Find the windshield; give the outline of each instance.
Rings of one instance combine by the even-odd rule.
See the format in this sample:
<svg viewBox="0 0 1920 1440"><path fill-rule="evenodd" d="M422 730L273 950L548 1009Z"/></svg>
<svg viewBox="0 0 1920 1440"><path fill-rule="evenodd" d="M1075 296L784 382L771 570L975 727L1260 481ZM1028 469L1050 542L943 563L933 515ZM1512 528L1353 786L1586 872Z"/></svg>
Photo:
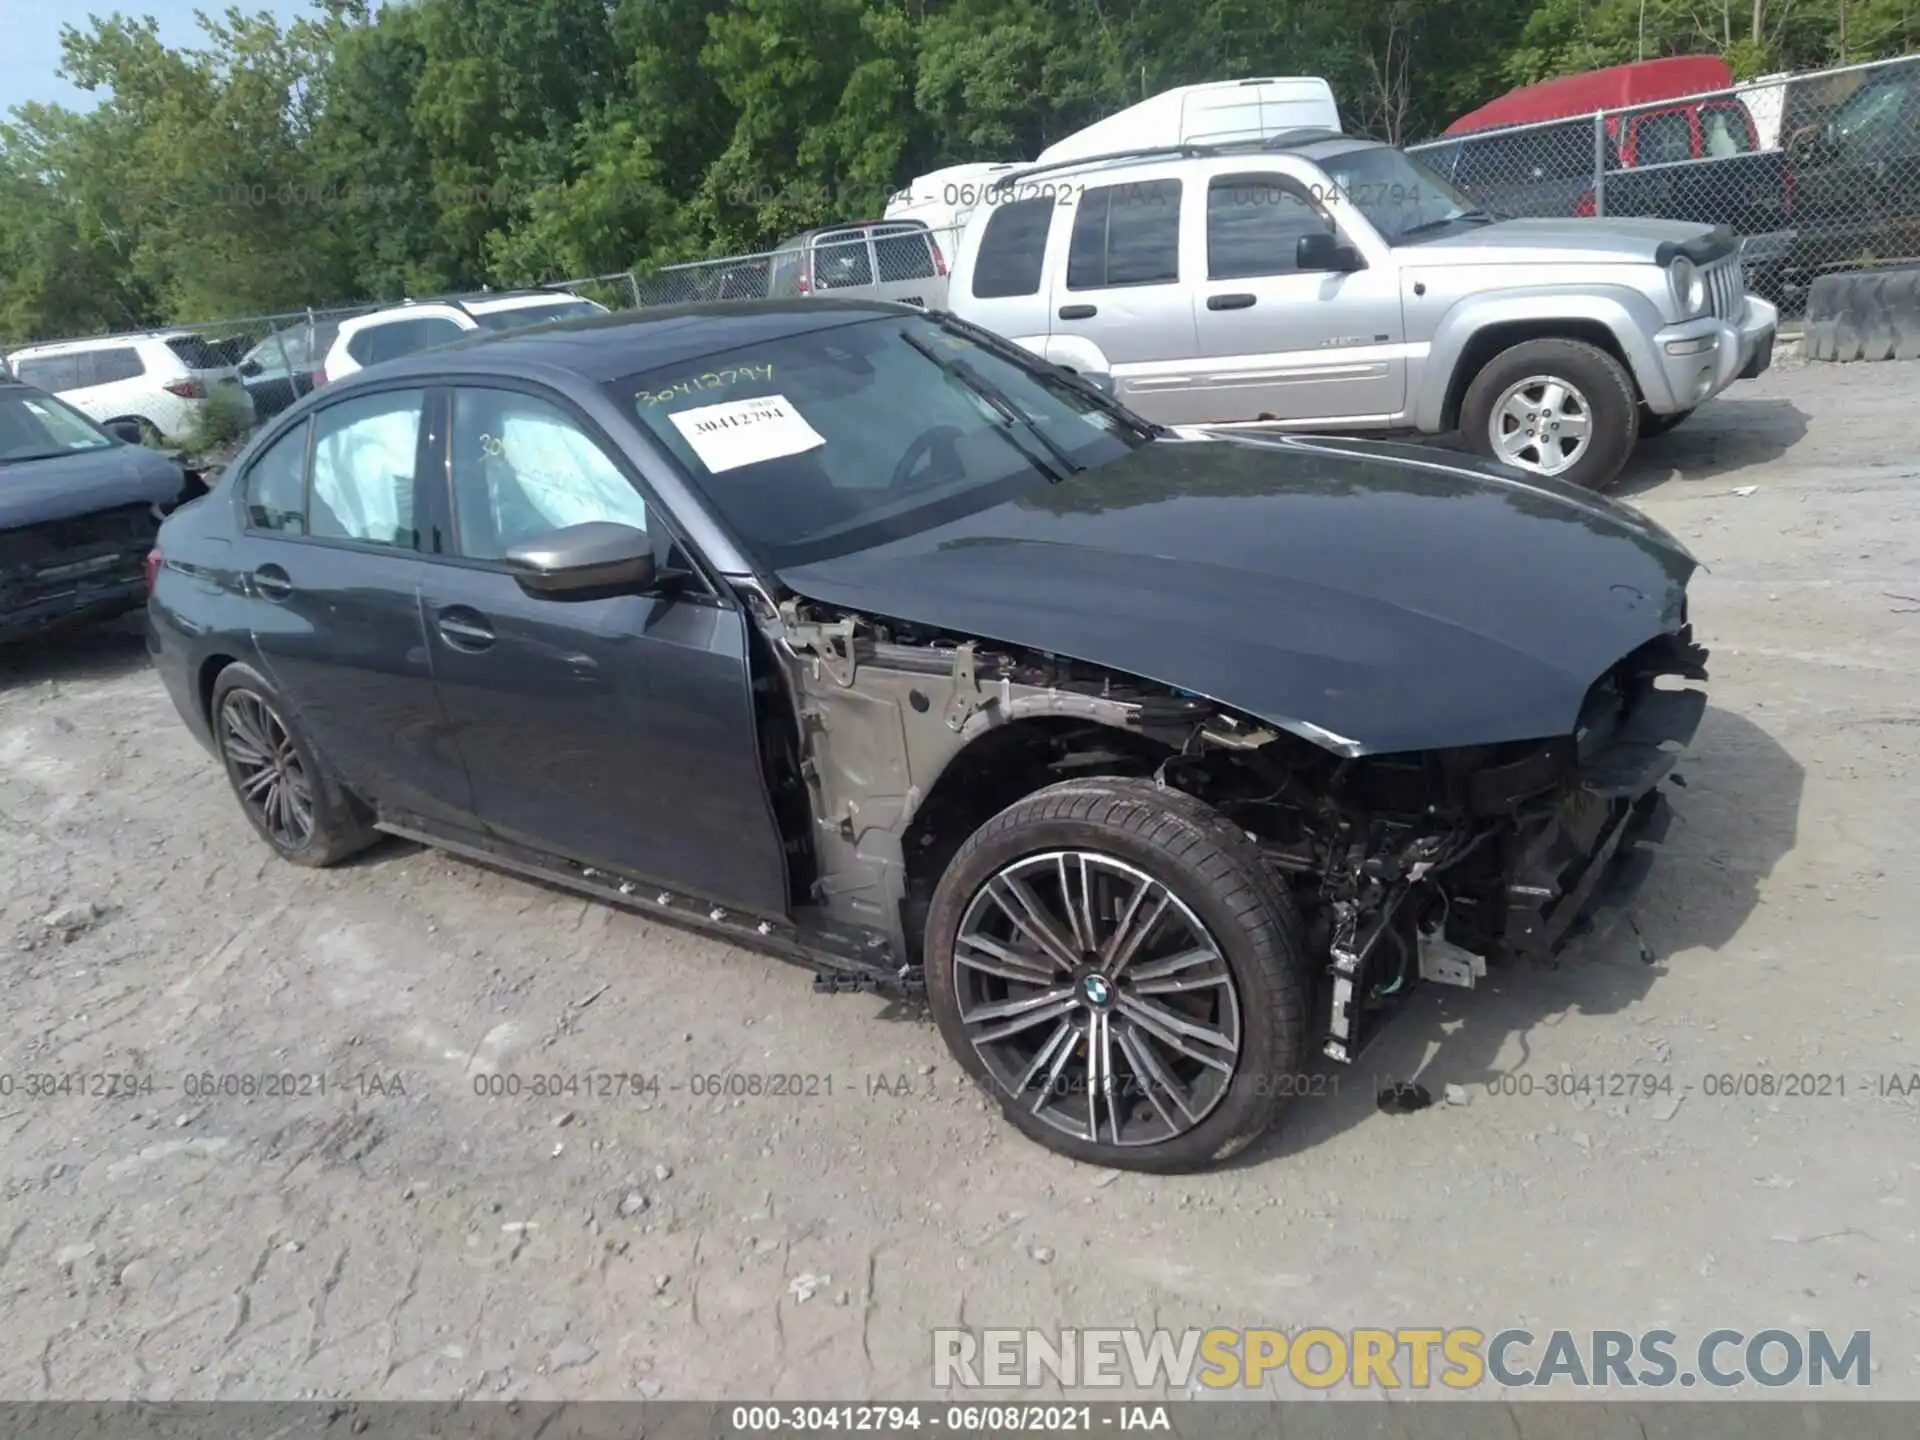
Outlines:
<svg viewBox="0 0 1920 1440"><path fill-rule="evenodd" d="M938 525L1074 473L1111 463L1145 440L1133 420L1062 376L1030 368L929 317L888 316L782 338L634 376L612 387L657 442L672 454L757 561L772 571L848 553Z"/></svg>
<svg viewBox="0 0 1920 1440"><path fill-rule="evenodd" d="M1376 146L1350 150L1319 161L1334 186L1356 207L1390 245L1435 235L1459 219L1483 217L1484 212L1418 160L1390 147Z"/></svg>
<svg viewBox="0 0 1920 1440"><path fill-rule="evenodd" d="M312 326L300 325L277 332L263 340L242 358L241 367L250 375L280 375L317 368L316 356L324 355L338 331L337 323Z"/></svg>
<svg viewBox="0 0 1920 1440"><path fill-rule="evenodd" d="M0 390L0 464L51 458L67 454L108 448L116 443L82 415L51 396L34 391L9 388Z"/></svg>
<svg viewBox="0 0 1920 1440"><path fill-rule="evenodd" d="M534 304L512 308L473 313L473 318L484 328L496 331L504 331L556 320L595 316L606 313L600 306L585 300L565 300L544 304Z"/></svg>

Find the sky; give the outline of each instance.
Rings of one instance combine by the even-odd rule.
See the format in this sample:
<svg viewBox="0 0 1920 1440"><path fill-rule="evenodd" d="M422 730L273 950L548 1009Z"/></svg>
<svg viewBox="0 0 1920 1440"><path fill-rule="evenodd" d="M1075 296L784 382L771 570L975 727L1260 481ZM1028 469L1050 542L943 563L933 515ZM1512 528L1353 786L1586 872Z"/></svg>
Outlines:
<svg viewBox="0 0 1920 1440"><path fill-rule="evenodd" d="M220 15L234 0L91 0L0 0L0 118L16 106L31 101L58 103L88 109L98 98L75 88L55 74L61 58L60 31L65 23L87 30L87 15L117 13L156 16L162 41L173 46L196 44L201 34L193 16L197 9ZM267 10L284 21L307 12L309 0L238 0L238 7L247 12Z"/></svg>

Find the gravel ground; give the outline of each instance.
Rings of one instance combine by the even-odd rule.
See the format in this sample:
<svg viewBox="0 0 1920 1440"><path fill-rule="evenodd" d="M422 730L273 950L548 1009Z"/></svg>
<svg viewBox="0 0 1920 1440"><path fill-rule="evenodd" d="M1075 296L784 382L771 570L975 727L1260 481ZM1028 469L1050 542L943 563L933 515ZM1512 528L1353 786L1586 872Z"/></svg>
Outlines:
<svg viewBox="0 0 1920 1440"><path fill-rule="evenodd" d="M1623 488L1702 555L1694 620L1714 654L1714 701L1688 764L1669 850L1627 914L1581 941L1558 971L1515 975L1475 994L1420 994L1362 1063L1223 1173L1172 1181L1077 1168L1024 1142L964 1089L928 1023L872 997L815 998L801 970L395 842L333 872L308 873L271 860L161 694L132 623L0 658L0 1073L16 1076L0 1109L0 1398L910 1397L931 1395L929 1328L942 1325L1479 1326L1872 1330L1875 1396L1920 1398L1920 1095L1892 1094L1880 1077L1920 1074L1916 975L1920 605L1913 441L1920 366L1801 367L1790 360L1645 448ZM1845 1077L1845 1095L1709 1096L1707 1076L1760 1072ZM1547 1097L1548 1076L1667 1075L1671 1095ZM190 1095L198 1076L327 1075L325 1093ZM55 1072L146 1076L150 1093L29 1095L27 1076ZM1392 1118L1372 1103L1379 1077L1415 1077L1455 1102ZM804 1076L800 1098L696 1093L724 1073ZM571 1096L534 1096L535 1076L588 1071L642 1078Z"/></svg>

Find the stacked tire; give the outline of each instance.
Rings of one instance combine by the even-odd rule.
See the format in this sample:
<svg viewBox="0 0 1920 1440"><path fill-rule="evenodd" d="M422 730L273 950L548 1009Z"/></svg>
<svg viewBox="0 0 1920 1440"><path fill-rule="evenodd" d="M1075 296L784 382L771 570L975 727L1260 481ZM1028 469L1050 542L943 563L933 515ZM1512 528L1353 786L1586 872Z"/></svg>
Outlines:
<svg viewBox="0 0 1920 1440"><path fill-rule="evenodd" d="M1805 321L1804 353L1809 360L1845 363L1920 358L1920 265L1824 275L1814 280L1809 290Z"/></svg>

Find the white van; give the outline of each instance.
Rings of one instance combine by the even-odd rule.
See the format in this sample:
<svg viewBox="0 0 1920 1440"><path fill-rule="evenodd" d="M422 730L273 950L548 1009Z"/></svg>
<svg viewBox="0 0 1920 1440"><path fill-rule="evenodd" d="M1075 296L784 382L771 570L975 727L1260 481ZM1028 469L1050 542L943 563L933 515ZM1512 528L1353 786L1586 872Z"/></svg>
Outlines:
<svg viewBox="0 0 1920 1440"><path fill-rule="evenodd" d="M1026 162L975 162L946 167L915 178L908 186L892 194L882 216L887 221L917 221L928 226L945 257L954 255L959 233L967 218L999 176L1017 169Z"/></svg>
<svg viewBox="0 0 1920 1440"><path fill-rule="evenodd" d="M1183 144L1218 144L1262 140L1293 129L1340 130L1340 118L1329 82L1317 77L1281 77L1207 83L1168 90L1073 133L1043 150L1037 160L1042 164Z"/></svg>

